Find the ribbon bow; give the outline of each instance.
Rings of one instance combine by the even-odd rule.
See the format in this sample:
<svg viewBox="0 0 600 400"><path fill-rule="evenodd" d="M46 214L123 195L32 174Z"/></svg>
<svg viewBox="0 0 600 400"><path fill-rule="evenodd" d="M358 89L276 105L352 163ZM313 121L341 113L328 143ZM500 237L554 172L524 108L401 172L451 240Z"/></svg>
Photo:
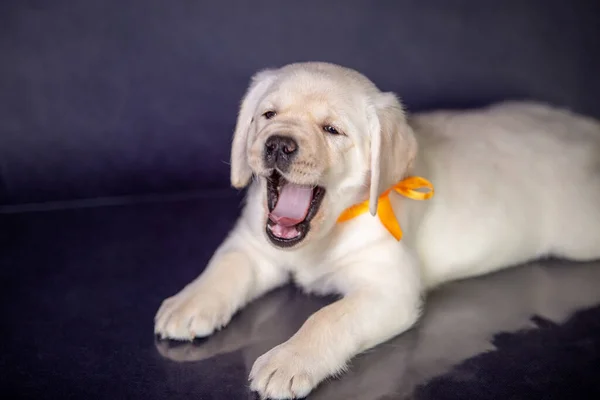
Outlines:
<svg viewBox="0 0 600 400"><path fill-rule="evenodd" d="M414 200L426 200L432 197L434 193L433 184L424 178L416 176L412 176L404 179L385 191L379 198L377 209L377 214L385 228L399 241L402 236L402 231L393 210L389 196L392 191ZM369 211L369 201L367 200L346 209L339 217L337 222L344 222L349 220ZM425 189L430 189L426 192L417 191L419 189Z"/></svg>

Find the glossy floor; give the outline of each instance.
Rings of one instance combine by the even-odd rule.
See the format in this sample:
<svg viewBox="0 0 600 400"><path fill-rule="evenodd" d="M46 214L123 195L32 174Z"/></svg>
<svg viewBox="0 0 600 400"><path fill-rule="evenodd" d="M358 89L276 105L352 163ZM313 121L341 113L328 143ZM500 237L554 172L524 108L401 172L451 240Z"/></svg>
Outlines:
<svg viewBox="0 0 600 400"><path fill-rule="evenodd" d="M3 340L0 344L0 388L18 398L229 399L254 398L248 390L247 375L255 358L290 337L310 314L333 299L305 296L290 286L274 291L237 314L228 327L209 338L191 343L174 343L155 340L152 331L153 316L162 299L174 293L198 274L235 219L240 197L224 196L190 200L0 215ZM600 304L600 263L576 263L546 261L514 268L488 276L449 284L429 295L425 313L416 328L355 358L347 374L319 386L309 399L405 399L593 398L600 393Z"/></svg>

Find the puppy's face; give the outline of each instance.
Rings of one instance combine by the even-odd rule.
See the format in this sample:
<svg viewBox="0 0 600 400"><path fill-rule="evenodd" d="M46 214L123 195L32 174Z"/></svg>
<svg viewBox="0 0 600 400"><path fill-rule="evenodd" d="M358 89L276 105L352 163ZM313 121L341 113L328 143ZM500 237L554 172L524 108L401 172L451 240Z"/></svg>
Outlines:
<svg viewBox="0 0 600 400"><path fill-rule="evenodd" d="M333 65L320 63L291 64L278 70L264 71L256 75L242 103L232 149L232 185L243 188L254 174L261 186L261 201L263 205L265 234L274 246L285 248L298 246L329 232L344 209L371 196L371 203L374 212L378 195L390 185L401 179L414 155L416 145L398 102L394 96L382 93L369 81L357 72ZM389 157L395 157L394 162L389 162Z"/></svg>

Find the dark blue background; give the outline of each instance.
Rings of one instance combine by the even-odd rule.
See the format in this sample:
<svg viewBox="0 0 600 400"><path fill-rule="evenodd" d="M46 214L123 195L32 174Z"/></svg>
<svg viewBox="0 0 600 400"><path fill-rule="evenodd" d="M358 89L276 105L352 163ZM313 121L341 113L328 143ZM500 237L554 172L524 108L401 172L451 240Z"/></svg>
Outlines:
<svg viewBox="0 0 600 400"><path fill-rule="evenodd" d="M250 76L258 69L304 60L330 61L358 69L386 90L397 91L411 111L440 106L463 107L509 98L536 98L600 117L600 62L598 43L600 36L600 2L579 0L563 1L536 0L322 1L231 1L105 0L101 1L55 0L50 1L14 0L0 3L0 204L8 204L228 187L229 146L238 106Z"/></svg>

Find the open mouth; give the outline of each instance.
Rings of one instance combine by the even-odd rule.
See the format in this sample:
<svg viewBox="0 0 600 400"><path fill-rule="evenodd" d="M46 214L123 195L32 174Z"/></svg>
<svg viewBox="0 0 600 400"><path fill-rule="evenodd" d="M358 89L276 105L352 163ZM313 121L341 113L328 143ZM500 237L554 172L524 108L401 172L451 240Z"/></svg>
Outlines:
<svg viewBox="0 0 600 400"><path fill-rule="evenodd" d="M301 242L310 230L310 222L318 211L326 190L319 186L298 185L287 181L279 172L274 171L267 180L267 202L269 213L266 225L266 233L273 244L279 247L291 247Z"/></svg>

